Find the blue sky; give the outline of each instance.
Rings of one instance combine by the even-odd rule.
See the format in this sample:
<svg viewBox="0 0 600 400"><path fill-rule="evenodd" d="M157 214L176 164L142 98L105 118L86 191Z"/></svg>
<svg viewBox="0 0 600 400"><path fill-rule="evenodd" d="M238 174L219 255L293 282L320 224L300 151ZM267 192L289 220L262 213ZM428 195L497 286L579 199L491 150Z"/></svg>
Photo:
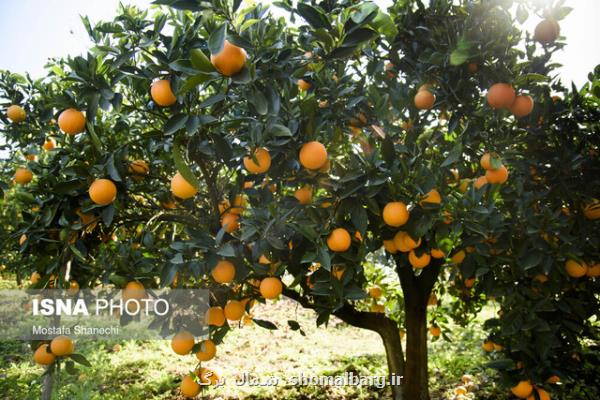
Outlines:
<svg viewBox="0 0 600 400"><path fill-rule="evenodd" d="M4 3L0 17L0 68L22 73L28 71L35 77L40 77L44 74L43 67L49 57L83 54L90 44L78 15L87 15L94 21L112 19L119 4L119 0L17 0ZM564 65L561 74L566 82L573 80L579 85L585 82L587 74L595 65L600 64L600 46L597 41L600 36L600 0L567 0L567 5L574 7L574 11L561 24L561 33L567 36L568 47L554 59ZM150 5L151 0L123 0L124 3L133 4L146 8ZM527 30L532 31L539 18L530 18L526 25ZM380 0L375 2L385 5L391 0Z"/></svg>

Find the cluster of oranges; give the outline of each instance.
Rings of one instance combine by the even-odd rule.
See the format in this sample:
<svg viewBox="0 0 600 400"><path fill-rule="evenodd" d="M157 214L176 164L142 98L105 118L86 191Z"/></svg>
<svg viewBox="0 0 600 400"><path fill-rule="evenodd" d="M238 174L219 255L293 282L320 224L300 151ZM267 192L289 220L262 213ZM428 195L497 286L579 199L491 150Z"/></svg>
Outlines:
<svg viewBox="0 0 600 400"><path fill-rule="evenodd" d="M567 274L571 277L576 278L580 278L585 276L592 277L596 277L600 276L600 262L593 262L587 263L584 261L580 261L573 259L568 259L565 263L565 270Z"/></svg>
<svg viewBox="0 0 600 400"><path fill-rule="evenodd" d="M534 102L532 97L528 95L517 95L512 85L508 83L496 83L489 88L487 95L487 103L494 109L508 109L515 117L520 118L527 116L533 111L534 106Z"/></svg>
<svg viewBox="0 0 600 400"><path fill-rule="evenodd" d="M531 382L527 380L524 380L519 382L516 386L512 387L511 390L512 394L520 399L533 400L537 399L542 400L550 400L551 398L548 392L543 389L538 387L534 387ZM537 393L537 398L534 394L534 389Z"/></svg>
<svg viewBox="0 0 600 400"><path fill-rule="evenodd" d="M33 357L35 362L39 365L45 366L50 365L55 361L56 357L67 357L74 353L74 343L69 337L62 335L54 338L49 344L45 343L40 345L35 351Z"/></svg>

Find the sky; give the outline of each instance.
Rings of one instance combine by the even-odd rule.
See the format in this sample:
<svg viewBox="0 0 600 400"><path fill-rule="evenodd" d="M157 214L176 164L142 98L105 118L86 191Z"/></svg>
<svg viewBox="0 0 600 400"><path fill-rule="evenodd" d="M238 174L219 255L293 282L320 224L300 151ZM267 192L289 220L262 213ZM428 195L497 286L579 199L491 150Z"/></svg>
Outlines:
<svg viewBox="0 0 600 400"><path fill-rule="evenodd" d="M3 6L0 15L0 69L6 69L20 73L28 72L35 78L44 76L44 66L48 58L57 56L78 55L85 53L91 44L80 20L80 15L87 15L93 21L113 19L120 0L19 0L7 2ZM561 33L567 37L567 48L555 57L555 61L564 65L561 71L561 75L566 84L573 80L579 87L586 81L587 75L596 65L600 64L600 45L597 41L600 36L600 0L567 0L566 5L574 7L574 11L561 23ZM121 0L127 4L134 4L147 9L152 0ZM530 18L524 27L531 32L540 18ZM377 0L382 5L388 4L391 0Z"/></svg>

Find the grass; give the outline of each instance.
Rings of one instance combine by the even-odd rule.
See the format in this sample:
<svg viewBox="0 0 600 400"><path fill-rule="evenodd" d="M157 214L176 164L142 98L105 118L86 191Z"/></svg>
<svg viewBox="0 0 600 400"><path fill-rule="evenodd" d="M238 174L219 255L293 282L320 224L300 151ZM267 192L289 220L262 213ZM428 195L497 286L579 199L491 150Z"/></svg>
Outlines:
<svg viewBox="0 0 600 400"><path fill-rule="evenodd" d="M390 399L389 391L372 386L339 386L317 385L239 386L234 383L245 372L263 381L273 377L283 380L301 374L305 376L335 376L350 372L366 376L384 376L386 372L385 354L380 338L375 333L351 327L333 318L327 328L316 328L313 312L303 309L288 300L255 306L254 317L275 322L280 329L269 331L254 325L234 328L219 347L217 357L206 365L216 370L227 381L223 387L207 389L203 399ZM175 355L166 341L131 341L119 342L122 350L114 352L113 347L118 342L77 342L77 352L84 354L92 364L92 368L80 367L77 375L62 374L54 399L119 400L136 400L183 399L178 393L179 380L195 366L196 357ZM507 398L506 390L495 386L494 371L482 367L488 360L479 347L485 333L475 324L467 328L450 325L447 329L452 341L434 340L429 343L430 365L430 381L432 400L451 400L463 374L473 375L476 389L470 398L487 400ZM0 342L0 398L13 399L39 399L42 369L31 362L31 351L26 343L11 341ZM290 329L286 323L289 318L299 322L306 336ZM586 397L572 397L553 394L553 399L573 400ZM598 392L593 387L591 400ZM598 371L591 368L590 377Z"/></svg>

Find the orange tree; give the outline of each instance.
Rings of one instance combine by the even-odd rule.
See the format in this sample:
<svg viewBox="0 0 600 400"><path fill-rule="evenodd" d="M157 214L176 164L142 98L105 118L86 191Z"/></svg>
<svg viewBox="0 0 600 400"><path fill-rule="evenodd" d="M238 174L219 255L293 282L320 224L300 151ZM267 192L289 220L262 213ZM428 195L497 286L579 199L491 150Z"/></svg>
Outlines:
<svg viewBox="0 0 600 400"><path fill-rule="evenodd" d="M125 6L114 21L85 25L95 45L86 56L51 62L47 78L37 81L3 72L1 83L7 111L2 117L12 162L2 169L14 171L15 185L5 184L4 216L11 215L5 243L7 264L21 281L28 274L36 286L93 287L99 284L194 287L211 288L210 339L198 344L183 331L172 342L176 354L195 353L200 363L214 358L217 344L253 304L283 294L316 311L321 325L333 314L352 325L379 332L385 346L390 374L404 375L402 386L392 387L395 398L428 399L427 331L438 338L450 316L464 324L490 299L500 303L501 314L485 323L490 335L483 349L497 349L493 362L517 397L544 396L548 378L573 376L580 360L581 339L597 334L589 320L597 311L598 236L594 229L598 215L598 77L580 93L565 90L553 74L552 53L561 46L558 21L569 12L558 4L543 10L538 2L489 1L451 5L445 2L398 1L386 11L369 2L277 2L288 19L272 17L264 6L239 7L241 2L162 0L158 4L170 5L149 19L147 13ZM397 273L402 293L383 291L365 276L364 260L383 258ZM204 366L182 380L182 393L192 397L200 391L197 381L210 379ZM532 11L546 18L533 33L522 33L515 24L524 22ZM457 300L434 309L427 322L427 305L433 292ZM404 355L398 330L406 329L407 347ZM271 322L255 320L264 328L276 328Z"/></svg>

